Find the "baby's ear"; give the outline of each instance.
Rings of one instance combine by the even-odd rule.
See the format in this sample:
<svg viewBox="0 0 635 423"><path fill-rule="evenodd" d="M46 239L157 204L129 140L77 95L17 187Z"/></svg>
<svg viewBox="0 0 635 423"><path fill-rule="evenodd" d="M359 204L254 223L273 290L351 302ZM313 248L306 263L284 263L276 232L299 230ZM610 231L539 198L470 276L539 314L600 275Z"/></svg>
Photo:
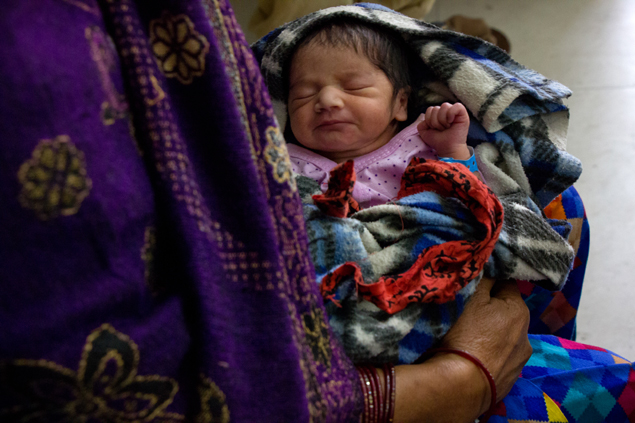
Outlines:
<svg viewBox="0 0 635 423"><path fill-rule="evenodd" d="M408 99L410 94L411 88L407 87L399 90L397 94L394 102L393 115L396 120L402 122L407 120L408 116Z"/></svg>
<svg viewBox="0 0 635 423"><path fill-rule="evenodd" d="M396 120L400 122L404 122L408 117L408 98L410 95L410 87L406 87L399 90L395 99L394 104L393 111L393 115Z"/></svg>

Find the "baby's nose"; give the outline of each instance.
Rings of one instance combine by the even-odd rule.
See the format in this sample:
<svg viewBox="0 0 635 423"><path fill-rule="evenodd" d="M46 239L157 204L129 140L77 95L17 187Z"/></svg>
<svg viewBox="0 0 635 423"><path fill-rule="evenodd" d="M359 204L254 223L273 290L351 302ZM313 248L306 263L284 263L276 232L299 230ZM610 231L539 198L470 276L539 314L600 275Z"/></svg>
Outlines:
<svg viewBox="0 0 635 423"><path fill-rule="evenodd" d="M318 112L329 109L334 108L340 108L344 106L344 103L342 93L338 88L329 86L321 89L318 96L318 100L315 105L315 111Z"/></svg>

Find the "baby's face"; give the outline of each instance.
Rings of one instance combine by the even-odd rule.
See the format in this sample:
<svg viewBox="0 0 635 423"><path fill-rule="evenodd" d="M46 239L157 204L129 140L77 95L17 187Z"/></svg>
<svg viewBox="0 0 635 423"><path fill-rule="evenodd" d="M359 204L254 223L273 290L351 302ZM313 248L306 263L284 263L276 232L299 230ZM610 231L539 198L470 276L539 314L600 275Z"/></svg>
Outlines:
<svg viewBox="0 0 635 423"><path fill-rule="evenodd" d="M361 54L356 53L353 48L330 47L309 43L298 50L293 58L290 69L290 87L288 101L288 108L291 128L298 142L305 147L317 152L334 161L341 162L369 153L383 146L398 132L398 122L407 119L407 94L401 91L393 101L393 86L385 74Z"/></svg>

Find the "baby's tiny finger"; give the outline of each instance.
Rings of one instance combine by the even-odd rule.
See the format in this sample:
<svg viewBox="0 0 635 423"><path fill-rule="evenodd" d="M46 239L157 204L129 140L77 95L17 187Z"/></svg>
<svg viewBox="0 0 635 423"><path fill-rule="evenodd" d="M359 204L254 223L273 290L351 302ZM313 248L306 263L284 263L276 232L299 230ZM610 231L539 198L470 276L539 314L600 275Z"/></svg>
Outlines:
<svg viewBox="0 0 635 423"><path fill-rule="evenodd" d="M439 110L439 106L429 107L426 113L426 122L427 120L429 128L439 129L438 116Z"/></svg>
<svg viewBox="0 0 635 423"><path fill-rule="evenodd" d="M455 119L461 112L462 111L460 103L456 103L448 110L447 114L448 118L448 122L453 123Z"/></svg>
<svg viewBox="0 0 635 423"><path fill-rule="evenodd" d="M420 122L417 126L417 130L418 132L422 132L429 129L429 124L428 126L427 120L424 119L424 120Z"/></svg>
<svg viewBox="0 0 635 423"><path fill-rule="evenodd" d="M459 103L455 103L452 107L450 111L453 115L454 116L453 120L455 121L464 122L469 122L469 116L467 110L463 104Z"/></svg>
<svg viewBox="0 0 635 423"><path fill-rule="evenodd" d="M450 127L452 122L449 118L448 113L452 106L450 103L443 103L440 107L438 115L438 119L441 126L442 125L446 129Z"/></svg>

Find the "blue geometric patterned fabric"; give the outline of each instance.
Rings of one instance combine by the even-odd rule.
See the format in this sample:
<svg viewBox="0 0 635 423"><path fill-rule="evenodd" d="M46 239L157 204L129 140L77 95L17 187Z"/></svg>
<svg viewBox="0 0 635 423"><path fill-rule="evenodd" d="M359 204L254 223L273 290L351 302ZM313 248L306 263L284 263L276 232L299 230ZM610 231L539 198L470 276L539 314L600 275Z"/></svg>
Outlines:
<svg viewBox="0 0 635 423"><path fill-rule="evenodd" d="M635 422L635 368L631 362L605 349L586 345L553 336L543 335L530 335L530 343L535 351L523 370L522 374L510 393L497 407L489 422L494 423L510 422L521 423L547 422L552 423L570 422L591 423L608 422L606 423Z"/></svg>
<svg viewBox="0 0 635 423"><path fill-rule="evenodd" d="M547 218L568 222L572 228L568 238L576 253L572 269L569 274L564 287L561 291L553 292L527 282L519 281L519 287L530 312L531 319L529 333L534 334L555 335L559 337L575 341L576 329L576 317L579 304L589 251L590 237L589 225L582 200L574 187L570 187L548 205L544 210Z"/></svg>

